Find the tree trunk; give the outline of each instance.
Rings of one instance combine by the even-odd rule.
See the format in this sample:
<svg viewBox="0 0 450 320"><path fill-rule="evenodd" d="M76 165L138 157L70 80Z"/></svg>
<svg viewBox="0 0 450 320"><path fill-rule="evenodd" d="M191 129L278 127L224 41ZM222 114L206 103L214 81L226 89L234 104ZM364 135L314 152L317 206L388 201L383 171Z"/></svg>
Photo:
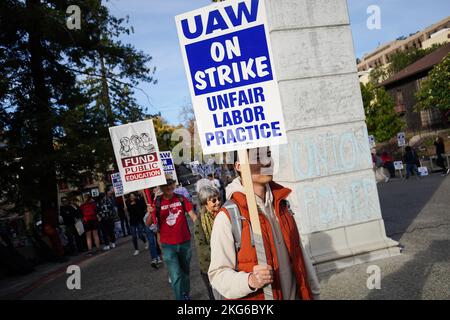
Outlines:
<svg viewBox="0 0 450 320"><path fill-rule="evenodd" d="M40 28L39 19L42 19L40 12L41 5L39 0L27 0L26 4L32 20L28 29L29 39L28 45L30 57L30 69L33 86L30 98L30 109L29 114L35 122L35 130L36 136L34 148L35 153L31 155L38 164L34 172L38 182L38 195L42 212L45 213L54 212L57 203L56 168L53 156L54 152L53 139L53 117L50 104L50 93L45 81L45 71L43 65L44 50L42 44L42 38ZM55 223L54 219L58 219L52 214L43 214L43 216L53 221L43 221L43 223Z"/></svg>

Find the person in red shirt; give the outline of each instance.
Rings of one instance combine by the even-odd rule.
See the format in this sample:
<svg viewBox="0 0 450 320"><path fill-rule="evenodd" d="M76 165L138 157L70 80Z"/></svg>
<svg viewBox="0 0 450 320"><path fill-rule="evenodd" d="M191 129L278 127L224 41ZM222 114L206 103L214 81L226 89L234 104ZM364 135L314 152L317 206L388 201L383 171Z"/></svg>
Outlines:
<svg viewBox="0 0 450 320"><path fill-rule="evenodd" d="M97 203L93 200L91 195L88 194L84 203L80 206L80 210L82 214L83 218L83 223L85 231L86 238L88 249L88 255L92 255L92 238L93 236L97 251L100 247L100 242L98 233L98 229L99 223L98 225L97 210Z"/></svg>
<svg viewBox="0 0 450 320"><path fill-rule="evenodd" d="M168 270L175 296L177 300L189 300L190 284L189 276L190 270L191 250L191 246L190 242L191 236L186 215L187 212L194 223L197 217L192 208L192 205L186 197L174 193L175 187L175 181L171 179L167 179L167 184L160 187L163 195L157 196L153 204L148 206L148 212L152 214L153 218L153 222L157 225L160 235L160 240L163 254L163 258Z"/></svg>
<svg viewBox="0 0 450 320"><path fill-rule="evenodd" d="M388 170L390 174L390 178L395 178L395 168L394 166L392 157L385 151L384 151L381 156L382 164L383 162L383 167Z"/></svg>

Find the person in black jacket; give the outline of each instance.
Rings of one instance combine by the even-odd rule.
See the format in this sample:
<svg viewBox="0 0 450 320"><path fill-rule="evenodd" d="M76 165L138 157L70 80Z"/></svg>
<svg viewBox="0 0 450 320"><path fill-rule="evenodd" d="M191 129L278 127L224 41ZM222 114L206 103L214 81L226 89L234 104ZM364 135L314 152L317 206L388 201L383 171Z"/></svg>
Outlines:
<svg viewBox="0 0 450 320"><path fill-rule="evenodd" d="M404 161L406 165L406 179L409 179L410 174L411 175L417 175L417 177L421 177L418 171L417 162L418 164L418 158L417 154L414 149L409 146L406 146L405 149Z"/></svg>
<svg viewBox="0 0 450 320"><path fill-rule="evenodd" d="M132 237L133 245L135 250L134 255L139 255L138 237L143 241L145 245L145 249L148 249L148 245L146 239L146 232L144 222L143 220L147 210L147 207L143 199L139 198L133 193L131 193L128 200L126 202L130 220L130 225Z"/></svg>
<svg viewBox="0 0 450 320"><path fill-rule="evenodd" d="M444 157L445 153L445 145L442 137L438 136L434 142L437 159L436 160L436 165L442 168L442 171L443 175L447 175L450 173L450 169L447 169L445 162L446 162Z"/></svg>
<svg viewBox="0 0 450 320"><path fill-rule="evenodd" d="M81 252L85 250L86 246L83 241L83 237L80 236L75 226L77 219L81 219L81 213L79 208L72 202L74 201L69 201L67 197L61 198L60 215L62 217L65 227L65 231L68 241L68 245L69 253L75 253L75 251Z"/></svg>

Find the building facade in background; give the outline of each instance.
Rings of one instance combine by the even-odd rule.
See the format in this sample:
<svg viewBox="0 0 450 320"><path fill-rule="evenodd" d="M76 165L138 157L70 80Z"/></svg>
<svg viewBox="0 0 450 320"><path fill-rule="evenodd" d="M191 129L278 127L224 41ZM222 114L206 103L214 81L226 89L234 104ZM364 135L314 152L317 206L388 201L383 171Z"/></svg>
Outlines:
<svg viewBox="0 0 450 320"><path fill-rule="evenodd" d="M408 66L380 84L393 98L395 102L395 111L404 118L408 131L418 131L424 129L429 129L446 124L446 120L444 116L444 112L436 108L432 108L428 110L418 111L414 109L417 103L415 95L420 88L423 81L426 80L429 73L435 65L439 64L450 52L450 43L447 44L412 64Z"/></svg>
<svg viewBox="0 0 450 320"><path fill-rule="evenodd" d="M398 52L413 48L422 49L428 48L435 44L439 44L450 41L449 37L450 23L450 16L433 25L404 39L395 40L379 47L372 52L365 55L361 58L357 66L358 68L358 72L370 71L371 69L389 64L392 55Z"/></svg>

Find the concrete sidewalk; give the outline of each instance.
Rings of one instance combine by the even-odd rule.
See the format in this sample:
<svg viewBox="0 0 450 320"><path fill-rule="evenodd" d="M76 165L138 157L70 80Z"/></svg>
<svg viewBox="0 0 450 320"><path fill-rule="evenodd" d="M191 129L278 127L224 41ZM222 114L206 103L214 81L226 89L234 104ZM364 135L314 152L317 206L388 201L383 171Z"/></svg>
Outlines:
<svg viewBox="0 0 450 320"><path fill-rule="evenodd" d="M379 183L378 187L384 219L388 236L400 242L403 248L402 255L369 263L353 266L346 269L320 274L322 289L322 299L450 299L450 176L442 177L439 173L418 180L413 179L407 180L395 179L388 183ZM366 283L368 278L367 269L369 265L378 265L381 270L381 289L368 290Z"/></svg>

